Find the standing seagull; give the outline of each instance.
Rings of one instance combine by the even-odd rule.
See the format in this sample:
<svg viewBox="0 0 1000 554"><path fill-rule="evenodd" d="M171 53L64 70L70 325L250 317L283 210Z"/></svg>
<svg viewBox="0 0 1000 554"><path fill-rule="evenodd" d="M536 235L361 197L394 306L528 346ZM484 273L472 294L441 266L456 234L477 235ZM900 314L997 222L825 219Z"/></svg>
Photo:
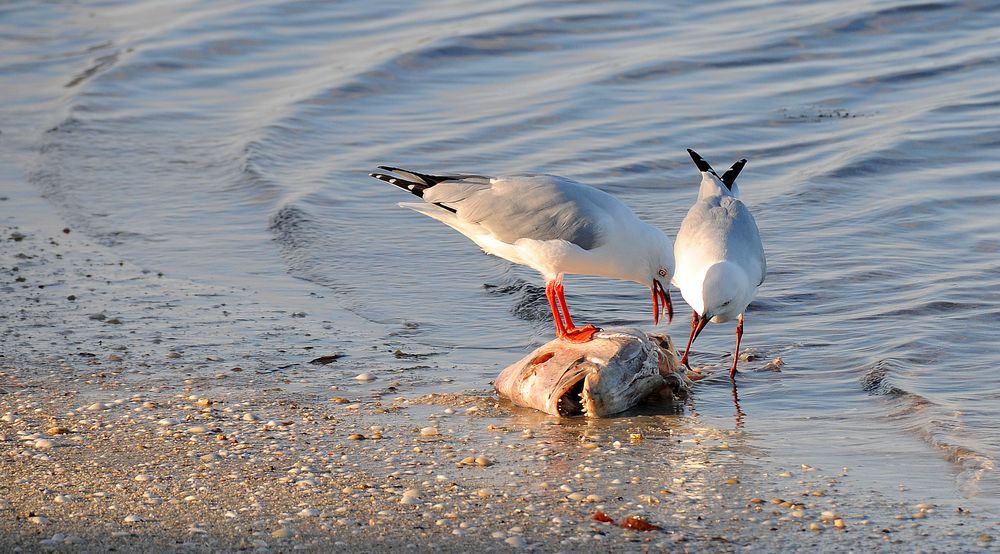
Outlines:
<svg viewBox="0 0 1000 554"><path fill-rule="evenodd" d="M681 362L690 368L688 358L692 344L709 320L718 324L738 317L736 329L736 343L730 377L735 380L745 310L754 297L766 274L766 261L757 225L750 211L739 199L739 190L735 183L735 179L746 163L745 159L738 160L720 178L709 164L693 150L687 150L703 175L697 200L684 219L677 237L674 251L677 263L677 270L673 279L685 300L693 309L691 330L686 349Z"/></svg>
<svg viewBox="0 0 1000 554"><path fill-rule="evenodd" d="M562 281L564 274L585 274L633 281L651 287L655 325L664 309L672 320L673 308L667 291L674 269L672 242L660 230L642 221L625 205L607 193L562 177L547 175L526 175L499 177L472 175L434 176L387 166L378 168L400 176L372 172L370 176L394 185L422 198L423 202L399 204L445 223L471 239L487 253L536 269L546 279L546 294L556 328L556 337L576 342L587 342L599 329L589 324L578 329L571 319L564 295Z"/></svg>

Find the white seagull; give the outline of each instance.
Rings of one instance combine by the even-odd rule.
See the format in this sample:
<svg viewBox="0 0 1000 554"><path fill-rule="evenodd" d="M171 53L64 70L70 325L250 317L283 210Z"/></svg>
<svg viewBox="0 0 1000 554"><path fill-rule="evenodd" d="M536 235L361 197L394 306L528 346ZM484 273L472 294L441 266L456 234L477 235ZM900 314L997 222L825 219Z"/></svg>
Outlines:
<svg viewBox="0 0 1000 554"><path fill-rule="evenodd" d="M693 308L691 333L681 362L690 368L688 358L692 344L709 320L718 324L738 317L736 329L736 343L730 375L734 381L743 329L744 311L753 299L766 274L766 260L757 225L750 211L739 199L739 190L735 183L735 179L746 163L746 159L739 160L720 177L702 157L692 150L687 150L703 175L697 200L684 219L678 233L674 252L678 266L673 280L685 300Z"/></svg>
<svg viewBox="0 0 1000 554"><path fill-rule="evenodd" d="M469 238L486 252L540 271L546 282L546 293L558 337L576 342L587 342L598 329L590 324L577 329L572 320L565 299L562 281L565 274L593 275L637 282L651 288L655 325L664 309L672 320L673 309L667 288L675 269L672 242L662 231L642 221L623 202L600 190L554 175L523 175L496 177L473 175L435 176L387 166L378 167L395 175L371 172L372 177L392 184L422 198L423 202L399 204L445 223Z"/></svg>

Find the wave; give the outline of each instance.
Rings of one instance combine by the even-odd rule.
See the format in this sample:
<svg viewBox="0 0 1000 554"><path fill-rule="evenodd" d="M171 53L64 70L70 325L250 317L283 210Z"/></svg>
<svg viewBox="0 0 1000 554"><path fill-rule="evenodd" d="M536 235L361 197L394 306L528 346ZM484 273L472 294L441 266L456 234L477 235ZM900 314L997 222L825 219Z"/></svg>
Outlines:
<svg viewBox="0 0 1000 554"><path fill-rule="evenodd" d="M870 395L883 398L887 406L887 419L896 424L903 430L915 436L944 454L944 458L961 469L957 478L959 487L969 496L976 496L978 489L978 482L995 471L995 459L971 445L978 442L975 437L965 437L972 431L962 419L961 410L950 410L924 396L909 391L892 382L894 375L905 371L905 365L894 359L879 359L861 377L861 388Z"/></svg>

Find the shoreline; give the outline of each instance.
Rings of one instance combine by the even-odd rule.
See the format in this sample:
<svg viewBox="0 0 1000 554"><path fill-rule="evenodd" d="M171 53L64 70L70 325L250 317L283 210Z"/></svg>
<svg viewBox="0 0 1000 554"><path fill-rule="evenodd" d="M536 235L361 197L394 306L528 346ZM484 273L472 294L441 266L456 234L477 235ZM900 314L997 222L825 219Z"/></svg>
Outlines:
<svg viewBox="0 0 1000 554"><path fill-rule="evenodd" d="M75 236L4 224L0 229L0 286L6 300L0 367L0 542L1 551L234 551L471 550L735 551L888 549L983 550L995 546L996 522L967 508L859 493L848 470L792 464L777 472L738 431L712 428L691 417L636 415L601 420L559 419L499 402L487 385L469 392L426 395L427 385L392 380L391 370L366 383L354 379L372 360L358 354L362 341L325 322L280 311L253 298L253 293L170 279L117 260L112 251ZM316 338L321 331L336 335L353 355L325 366L309 366L304 361L330 351L329 341ZM632 516L661 529L640 531L616 525ZM617 524L594 520L599 511Z"/></svg>

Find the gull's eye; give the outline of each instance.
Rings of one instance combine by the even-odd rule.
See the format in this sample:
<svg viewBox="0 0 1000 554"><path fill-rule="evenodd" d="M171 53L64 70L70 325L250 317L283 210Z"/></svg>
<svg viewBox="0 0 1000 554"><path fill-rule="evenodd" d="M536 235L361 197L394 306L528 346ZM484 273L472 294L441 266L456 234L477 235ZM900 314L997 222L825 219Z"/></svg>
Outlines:
<svg viewBox="0 0 1000 554"><path fill-rule="evenodd" d="M728 306L731 302L731 300L728 300L722 304L723 307Z"/></svg>
<svg viewBox="0 0 1000 554"><path fill-rule="evenodd" d="M661 268L660 270L659 268L658 274L662 277L666 277L668 272L665 269Z"/></svg>

